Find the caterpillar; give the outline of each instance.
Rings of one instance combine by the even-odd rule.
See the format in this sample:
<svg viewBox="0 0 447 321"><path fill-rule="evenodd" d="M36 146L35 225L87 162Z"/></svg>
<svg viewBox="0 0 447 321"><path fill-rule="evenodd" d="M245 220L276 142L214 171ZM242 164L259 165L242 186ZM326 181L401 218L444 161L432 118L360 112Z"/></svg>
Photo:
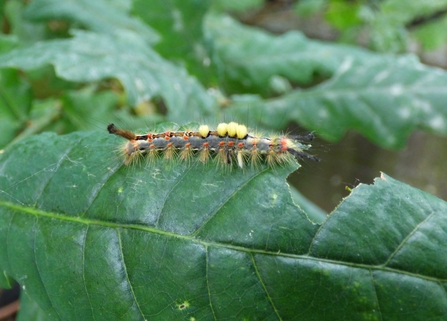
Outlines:
<svg viewBox="0 0 447 321"><path fill-rule="evenodd" d="M148 155L149 159L153 159L163 154L166 160L177 159L189 161L195 154L200 162L205 163L214 157L219 164L230 165L236 163L238 167L243 168L248 162L253 166L264 160L270 167L300 159L308 159L319 162L319 158L303 152L312 146L304 143L311 142L314 138L313 132L303 136L288 136L266 137L249 132L246 126L235 122L220 123L215 130L210 130L209 125L200 125L197 130L166 131L159 133L149 133L138 135L130 131L117 128L113 123L107 126L108 133L123 137L128 140L123 150L126 158L125 165L129 164L143 155Z"/></svg>

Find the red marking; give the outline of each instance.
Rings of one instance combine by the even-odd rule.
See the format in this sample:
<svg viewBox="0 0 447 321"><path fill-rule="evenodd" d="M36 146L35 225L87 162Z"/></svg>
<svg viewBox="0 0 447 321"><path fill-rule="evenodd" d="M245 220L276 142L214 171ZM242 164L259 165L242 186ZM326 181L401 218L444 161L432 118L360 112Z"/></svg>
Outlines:
<svg viewBox="0 0 447 321"><path fill-rule="evenodd" d="M244 147L244 143L240 142L238 144L238 148L242 149Z"/></svg>
<svg viewBox="0 0 447 321"><path fill-rule="evenodd" d="M169 143L168 142L167 147L172 147L173 145L173 143Z"/></svg>
<svg viewBox="0 0 447 321"><path fill-rule="evenodd" d="M187 143L186 142L185 147L190 147L191 145L191 143Z"/></svg>
<svg viewBox="0 0 447 321"><path fill-rule="evenodd" d="M219 146L222 147L224 147L226 143L224 141L220 141L222 142L219 142Z"/></svg>
<svg viewBox="0 0 447 321"><path fill-rule="evenodd" d="M203 143L203 146L207 148L209 147L209 143L208 142L204 142L206 143Z"/></svg>
<svg viewBox="0 0 447 321"><path fill-rule="evenodd" d="M151 149L155 149L157 147L153 144L152 144L148 147Z"/></svg>
<svg viewBox="0 0 447 321"><path fill-rule="evenodd" d="M164 139L165 137L165 140L169 141L170 140L170 136L165 135Z"/></svg>
<svg viewBox="0 0 447 321"><path fill-rule="evenodd" d="M233 141L229 141L228 144L229 147L234 147L234 142Z"/></svg>
<svg viewBox="0 0 447 321"><path fill-rule="evenodd" d="M189 138L186 133L184 133L183 138L183 139L187 141L188 139L189 141Z"/></svg>
<svg viewBox="0 0 447 321"><path fill-rule="evenodd" d="M287 151L287 141L286 137L282 137L281 140L281 151Z"/></svg>

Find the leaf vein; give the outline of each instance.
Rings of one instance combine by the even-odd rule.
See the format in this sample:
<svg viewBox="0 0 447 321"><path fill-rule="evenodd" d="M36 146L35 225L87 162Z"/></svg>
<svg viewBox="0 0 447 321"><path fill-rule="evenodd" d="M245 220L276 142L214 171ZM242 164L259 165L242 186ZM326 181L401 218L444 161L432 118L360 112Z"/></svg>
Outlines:
<svg viewBox="0 0 447 321"><path fill-rule="evenodd" d="M406 236L396 248L394 252L390 254L387 260L381 265L386 266L387 266L395 256L401 249L409 239L419 228L422 225L428 221L435 213L436 212L432 212L431 214L426 217L426 218L416 225L414 229Z"/></svg>

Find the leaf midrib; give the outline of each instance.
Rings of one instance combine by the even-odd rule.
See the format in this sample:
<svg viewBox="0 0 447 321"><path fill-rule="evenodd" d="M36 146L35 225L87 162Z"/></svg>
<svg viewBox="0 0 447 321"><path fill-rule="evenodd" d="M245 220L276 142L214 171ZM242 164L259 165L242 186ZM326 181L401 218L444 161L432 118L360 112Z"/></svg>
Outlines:
<svg viewBox="0 0 447 321"><path fill-rule="evenodd" d="M78 223L88 225L95 225L117 229L130 229L143 231L151 233L185 240L208 247L213 246L252 254L269 255L279 257L307 260L345 266L355 268L361 268L371 271L376 270L404 275L438 283L441 282L447 282L447 279L443 279L397 269L384 266L384 264L376 265L370 265L322 258L305 255L293 254L283 252L254 249L224 243L212 242L201 240L188 235L182 235L169 232L150 227L133 224L127 224L88 219L50 212L45 212L37 209L8 202L0 201L0 207L5 207L23 213L64 221Z"/></svg>

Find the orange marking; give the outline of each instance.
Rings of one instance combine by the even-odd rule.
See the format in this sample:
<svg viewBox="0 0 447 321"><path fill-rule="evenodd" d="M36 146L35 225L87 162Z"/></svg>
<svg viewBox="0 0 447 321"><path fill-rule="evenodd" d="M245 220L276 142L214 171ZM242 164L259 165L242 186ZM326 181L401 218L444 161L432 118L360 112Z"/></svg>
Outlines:
<svg viewBox="0 0 447 321"><path fill-rule="evenodd" d="M286 137L282 137L281 142L281 151L287 151L287 141Z"/></svg>

